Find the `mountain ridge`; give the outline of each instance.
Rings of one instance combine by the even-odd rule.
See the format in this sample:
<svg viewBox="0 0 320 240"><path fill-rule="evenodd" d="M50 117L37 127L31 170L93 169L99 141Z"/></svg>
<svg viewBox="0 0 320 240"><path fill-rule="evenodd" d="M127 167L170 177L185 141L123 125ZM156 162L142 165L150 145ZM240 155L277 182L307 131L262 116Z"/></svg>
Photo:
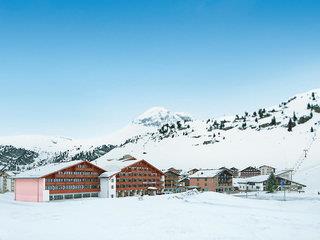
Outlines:
<svg viewBox="0 0 320 240"><path fill-rule="evenodd" d="M320 89L315 89L304 93L300 93L277 105L271 107L258 109L252 112L246 112L233 116L203 119L191 118L188 114L186 118L162 107L153 107L140 115L125 127L103 138L83 141L60 137L31 136L7 137L0 137L0 146L12 145L12 156L6 151L6 156L0 149L0 165L8 161L8 156L13 158L21 149L33 151L30 156L37 156L26 164L15 162L21 170L53 162L66 161L80 159L93 161L100 157L107 158L112 158L127 154L147 159L161 168L167 168L173 166L185 169L195 167L207 167L211 168L225 166L230 167L234 166L240 168L250 164L256 166L266 164L273 165L278 168L295 168L299 162L304 149L308 146L319 129L320 121ZM308 153L312 158L309 163L300 163L299 170L307 169L319 165L320 152L313 150L320 147L318 140L313 140L314 145ZM10 164L10 170L17 166Z"/></svg>

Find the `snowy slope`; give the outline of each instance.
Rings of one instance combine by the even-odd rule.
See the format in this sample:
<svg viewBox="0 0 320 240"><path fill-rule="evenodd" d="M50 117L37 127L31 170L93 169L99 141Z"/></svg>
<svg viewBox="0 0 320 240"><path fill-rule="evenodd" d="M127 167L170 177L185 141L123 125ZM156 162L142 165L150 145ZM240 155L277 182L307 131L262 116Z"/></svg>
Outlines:
<svg viewBox="0 0 320 240"><path fill-rule="evenodd" d="M299 124L300 119L310 115L311 111L308 107L308 103L313 105L320 104L320 90L316 89L306 93L297 95L287 101L276 106L266 108L266 115L260 118L249 112L245 119L246 126L244 130L242 116L238 115L240 120L236 120L236 116L206 120L193 120L187 124L191 127L180 131L174 131L166 135L155 132L148 134L136 141L115 149L108 153L104 158L114 158L128 154L148 160L161 168L167 168L171 166L184 169L195 168L217 168L221 166L243 168L250 165L258 167L265 164L274 166L278 169L294 168L298 179L315 189L320 189L320 141L318 136L320 121L320 114L312 110L312 118L304 123ZM219 123L225 119L224 128L229 130L218 129L208 130L215 120ZM296 120L296 125L290 133L286 125L295 114ZM265 126L272 122L272 117L276 119L277 124L273 126ZM312 98L312 93L315 93L315 99ZM315 132L310 132L312 127ZM301 176L304 171L305 177Z"/></svg>
<svg viewBox="0 0 320 240"><path fill-rule="evenodd" d="M87 199L49 202L50 203L31 203L15 202L12 195L6 194L0 195L0 240L31 240L38 239L57 240L69 240L106 239L129 240L144 239L150 236L154 239L165 240L185 240L194 239L209 240L230 239L245 240L249 239L264 240L274 239L291 240L319 240L320 212L320 200L318 195L308 197L304 194L288 195L288 201L246 199L218 193L208 192L200 194L187 194L165 195L150 197L146 197L140 202L137 197L120 198L116 199L106 198Z"/></svg>
<svg viewBox="0 0 320 240"><path fill-rule="evenodd" d="M77 159L93 155L90 161L102 155L104 159L115 158L130 154L138 158L144 158L160 168L167 168L172 166L186 170L190 168L217 168L221 166L243 168L249 165L258 166L265 164L274 166L278 169L291 168L296 169L296 176L303 182L315 189L319 188L320 164L320 142L319 138L320 112L316 106L320 106L320 88L294 96L276 106L258 109L254 112L248 113L240 113L235 116L213 118L202 120L192 118L187 114L172 112L162 107L154 107L139 116L125 127L107 136L96 139L79 140L57 137L35 136L0 137L0 145L11 145L36 151L39 155L35 162L43 164L53 161L68 161L78 155ZM106 150L101 152L99 147L109 144L116 146L112 151ZM291 118L295 125L290 133L287 126ZM95 154L91 154L91 151L96 150Z"/></svg>

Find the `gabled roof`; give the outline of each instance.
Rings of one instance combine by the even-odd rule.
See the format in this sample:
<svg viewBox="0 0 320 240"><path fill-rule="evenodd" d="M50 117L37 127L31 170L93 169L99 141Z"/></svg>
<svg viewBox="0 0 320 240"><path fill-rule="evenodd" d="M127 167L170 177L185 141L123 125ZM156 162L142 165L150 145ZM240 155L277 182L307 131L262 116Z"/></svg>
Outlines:
<svg viewBox="0 0 320 240"><path fill-rule="evenodd" d="M241 172L246 170L253 169L257 171L261 171L260 170L254 167L250 166L248 167L244 168L246 169L241 170Z"/></svg>
<svg viewBox="0 0 320 240"><path fill-rule="evenodd" d="M259 167L259 169L263 167L266 167L274 169L276 168L266 165L263 165Z"/></svg>
<svg viewBox="0 0 320 240"><path fill-rule="evenodd" d="M171 173L177 176L180 176L180 174L173 170L167 170L165 173L165 174L170 172Z"/></svg>
<svg viewBox="0 0 320 240"><path fill-rule="evenodd" d="M103 173L99 176L102 177L110 177L120 172L125 168L133 165L140 162L144 162L145 163L159 172L159 173L164 174L162 171L155 167L151 164L145 160L138 160L135 158L132 158L128 159L106 159L108 160L102 159L95 163L102 168L106 170L107 171Z"/></svg>
<svg viewBox="0 0 320 240"><path fill-rule="evenodd" d="M79 160L75 160L77 161L73 161L58 163L49 164L44 166L39 167L29 170L28 170L16 175L14 178L40 178L50 174L54 173L63 169L73 166L86 161Z"/></svg>
<svg viewBox="0 0 320 240"><path fill-rule="evenodd" d="M256 176L247 178L240 178L238 181L238 183L259 183L264 182L268 180L270 175L260 175Z"/></svg>
<svg viewBox="0 0 320 240"><path fill-rule="evenodd" d="M203 169L201 170L200 170L193 174L188 177L191 178L209 178L214 177L224 171L230 172L228 170L224 169Z"/></svg>

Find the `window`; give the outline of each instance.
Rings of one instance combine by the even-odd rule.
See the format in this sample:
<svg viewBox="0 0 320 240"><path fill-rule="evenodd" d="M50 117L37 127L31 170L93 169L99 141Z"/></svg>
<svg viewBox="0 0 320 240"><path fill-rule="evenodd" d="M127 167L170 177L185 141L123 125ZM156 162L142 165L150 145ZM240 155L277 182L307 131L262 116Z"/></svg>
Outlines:
<svg viewBox="0 0 320 240"><path fill-rule="evenodd" d="M71 194L67 195L65 195L64 198L67 199L72 199L73 197L73 195Z"/></svg>
<svg viewBox="0 0 320 240"><path fill-rule="evenodd" d="M63 199L63 195L54 195L53 198L53 200L62 200Z"/></svg>
<svg viewBox="0 0 320 240"><path fill-rule="evenodd" d="M82 194L74 194L74 198L76 199L77 198L82 198Z"/></svg>

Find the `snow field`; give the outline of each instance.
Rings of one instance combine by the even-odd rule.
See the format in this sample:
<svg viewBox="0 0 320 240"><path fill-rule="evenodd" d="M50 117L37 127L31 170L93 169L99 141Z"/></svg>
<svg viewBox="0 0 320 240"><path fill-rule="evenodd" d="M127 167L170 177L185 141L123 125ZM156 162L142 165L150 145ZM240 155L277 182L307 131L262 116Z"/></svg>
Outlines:
<svg viewBox="0 0 320 240"><path fill-rule="evenodd" d="M79 240L90 239L115 239L119 240L126 239L175 239L179 240L194 239L206 239L210 240L223 239L292 239L315 240L320 238L320 196L300 195L299 199L292 197L291 201L246 199L238 197L210 192L198 194L181 194L146 197L141 202L137 197L117 199L89 199L51 202L47 203L30 203L14 202L11 194L0 195L0 239L5 240L66 239L70 240L75 239Z"/></svg>

